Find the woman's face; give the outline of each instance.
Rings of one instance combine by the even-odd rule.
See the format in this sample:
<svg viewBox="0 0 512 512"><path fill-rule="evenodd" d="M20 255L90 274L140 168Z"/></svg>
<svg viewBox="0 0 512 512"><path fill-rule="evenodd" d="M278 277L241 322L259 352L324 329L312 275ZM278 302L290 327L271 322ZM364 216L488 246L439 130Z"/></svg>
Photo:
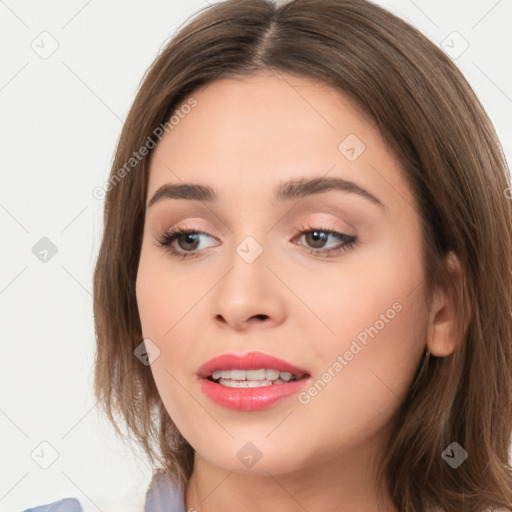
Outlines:
<svg viewBox="0 0 512 512"><path fill-rule="evenodd" d="M136 291L143 335L160 350L150 367L169 416L200 457L228 471L278 474L304 468L366 450L384 439L386 428L405 395L425 347L426 312L423 305L424 277L422 268L420 219L416 204L399 165L376 128L344 95L321 83L288 75L261 74L237 80L223 78L193 93L194 108L183 108L152 154L145 224ZM219 384L197 376L200 369L208 360L223 354L243 355L254 351L284 360L307 374L295 384L282 382L251 388L237 382L248 374L225 373L233 380ZM183 189L179 198L167 191L148 204L161 187L195 185L214 189L216 201L203 196L185 197L191 189ZM196 232L176 237L168 246L158 245L164 234L175 227ZM329 180L316 186L286 185L290 181ZM281 370L278 363L266 361L251 369ZM208 367L210 371L236 369L234 361ZM275 378L275 372L255 372L248 377ZM330 230L347 236L329 234Z"/></svg>

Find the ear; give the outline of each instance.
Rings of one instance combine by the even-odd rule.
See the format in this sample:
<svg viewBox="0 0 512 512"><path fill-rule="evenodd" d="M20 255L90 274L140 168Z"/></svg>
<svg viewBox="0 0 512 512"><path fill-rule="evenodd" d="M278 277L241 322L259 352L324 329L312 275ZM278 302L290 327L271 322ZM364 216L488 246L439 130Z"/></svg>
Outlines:
<svg viewBox="0 0 512 512"><path fill-rule="evenodd" d="M427 331L427 347L431 354L438 357L445 357L451 354L455 349L457 345L458 339L457 327L461 320L456 318L462 311L458 306L457 301L463 297L464 278L462 268L459 259L452 250L446 257L445 262L445 273L446 279L442 279L442 283L434 290L432 305L429 314L429 319Z"/></svg>

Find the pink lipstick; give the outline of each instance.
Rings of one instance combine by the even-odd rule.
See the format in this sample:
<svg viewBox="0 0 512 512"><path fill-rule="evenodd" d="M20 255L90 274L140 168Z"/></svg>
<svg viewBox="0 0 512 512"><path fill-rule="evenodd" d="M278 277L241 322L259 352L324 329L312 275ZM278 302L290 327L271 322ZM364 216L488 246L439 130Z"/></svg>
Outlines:
<svg viewBox="0 0 512 512"><path fill-rule="evenodd" d="M226 354L213 358L202 365L197 372L202 390L212 401L224 407L235 410L253 411L267 408L277 401L298 393L305 385L310 376L308 370L299 367L278 358L258 352L251 352L243 355Z"/></svg>

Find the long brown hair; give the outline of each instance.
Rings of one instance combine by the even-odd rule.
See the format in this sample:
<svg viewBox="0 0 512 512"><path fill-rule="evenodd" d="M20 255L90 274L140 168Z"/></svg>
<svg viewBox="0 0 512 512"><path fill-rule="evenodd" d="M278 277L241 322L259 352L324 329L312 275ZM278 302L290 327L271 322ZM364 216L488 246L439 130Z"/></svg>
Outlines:
<svg viewBox="0 0 512 512"><path fill-rule="evenodd" d="M171 39L147 72L121 132L105 199L103 237L94 275L94 309L97 343L95 367L95 394L120 436L116 413L149 457L186 488L193 469L193 449L176 428L161 401L149 367L140 363L133 351L143 340L134 290L141 247L151 152L127 170L126 164L135 152L157 136L176 110L197 88L222 76L245 76L262 70L314 78L348 95L374 120L390 149L398 156L420 208L428 305L435 285L448 281L444 263L450 250L459 257L464 275L463 286L451 291L458 313L459 341L454 353L446 357L430 357L418 367L414 380L395 417L393 436L381 471L398 510L420 512L438 508L446 512L482 511L491 506L512 509L512 472L508 455L512 433L512 211L507 164L492 124L467 81L449 58L433 43L407 23L366 0L295 0L279 5L267 0L228 0L204 8ZM455 441L469 453L465 462L455 470L443 460L442 452Z"/></svg>

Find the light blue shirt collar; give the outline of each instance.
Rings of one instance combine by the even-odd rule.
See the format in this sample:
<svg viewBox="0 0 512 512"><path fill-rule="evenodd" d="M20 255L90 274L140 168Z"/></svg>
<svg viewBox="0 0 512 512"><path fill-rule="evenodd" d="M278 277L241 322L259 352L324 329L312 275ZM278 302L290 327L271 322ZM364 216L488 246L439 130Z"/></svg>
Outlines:
<svg viewBox="0 0 512 512"><path fill-rule="evenodd" d="M179 485L169 475L157 473L153 476L146 494L144 512L185 512L186 505L183 491ZM77 498L65 498L52 503L38 506L34 508L25 509L23 512L85 512Z"/></svg>
<svg viewBox="0 0 512 512"><path fill-rule="evenodd" d="M185 500L183 490L176 481L171 478L168 474L162 474L156 473L153 477L147 492L146 496L144 512L186 512Z"/></svg>

